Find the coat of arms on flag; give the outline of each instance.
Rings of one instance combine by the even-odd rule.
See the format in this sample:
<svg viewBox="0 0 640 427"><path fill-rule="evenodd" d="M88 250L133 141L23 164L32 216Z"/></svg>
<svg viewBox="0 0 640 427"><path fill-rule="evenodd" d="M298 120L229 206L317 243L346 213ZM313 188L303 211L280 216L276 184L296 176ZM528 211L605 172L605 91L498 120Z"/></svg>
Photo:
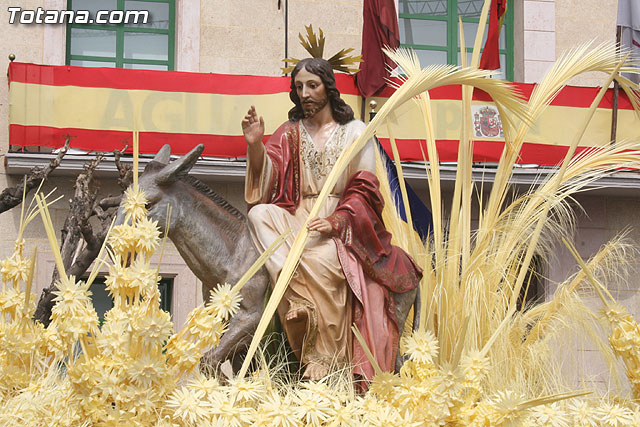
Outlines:
<svg viewBox="0 0 640 427"><path fill-rule="evenodd" d="M493 106L485 105L478 106L472 106L474 131L475 133L475 137L481 137L500 138L504 137L502 125L497 108Z"/></svg>

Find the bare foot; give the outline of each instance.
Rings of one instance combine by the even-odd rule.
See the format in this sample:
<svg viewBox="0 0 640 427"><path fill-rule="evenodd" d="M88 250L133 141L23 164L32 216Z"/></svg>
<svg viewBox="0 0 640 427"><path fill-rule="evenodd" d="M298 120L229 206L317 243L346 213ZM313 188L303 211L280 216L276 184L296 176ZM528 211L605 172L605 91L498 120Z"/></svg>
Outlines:
<svg viewBox="0 0 640 427"><path fill-rule="evenodd" d="M291 321L302 320L305 314L305 310L302 308L298 308L296 309L292 309L288 311L285 317L286 321Z"/></svg>
<svg viewBox="0 0 640 427"><path fill-rule="evenodd" d="M327 376L329 372L327 368L319 364L311 362L311 363L307 364L303 377L312 381L318 381Z"/></svg>

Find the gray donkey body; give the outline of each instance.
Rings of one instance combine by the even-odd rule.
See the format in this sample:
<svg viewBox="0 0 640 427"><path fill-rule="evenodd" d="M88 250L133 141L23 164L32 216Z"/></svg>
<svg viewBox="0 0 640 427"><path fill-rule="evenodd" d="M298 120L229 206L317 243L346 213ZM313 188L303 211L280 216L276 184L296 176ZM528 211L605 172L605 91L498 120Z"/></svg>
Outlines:
<svg viewBox="0 0 640 427"><path fill-rule="evenodd" d="M201 144L184 156L169 164L170 147L166 144L146 167L138 182L147 197L149 216L157 221L164 233L168 205L172 208L170 227L168 235L191 270L202 282L203 299L207 300L211 290L219 284L227 283L234 285L252 265L259 255L252 241L245 216L201 182L187 175L204 148ZM204 363L216 368L226 360L230 360L236 370L252 338L263 312L269 279L268 273L263 266L241 290L242 301L239 312L231 318L228 329L222 337L218 346L205 356ZM401 294L394 294L397 318L401 334L407 316L416 296L416 290ZM399 369L400 358L396 364Z"/></svg>

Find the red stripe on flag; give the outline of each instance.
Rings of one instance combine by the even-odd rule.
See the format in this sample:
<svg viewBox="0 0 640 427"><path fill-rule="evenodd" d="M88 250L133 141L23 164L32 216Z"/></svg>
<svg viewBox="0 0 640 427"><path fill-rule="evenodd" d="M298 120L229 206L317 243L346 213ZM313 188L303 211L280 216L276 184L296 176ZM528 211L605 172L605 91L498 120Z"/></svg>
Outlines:
<svg viewBox="0 0 640 427"><path fill-rule="evenodd" d="M560 106L586 108L590 107L597 94L600 89L599 87L565 86L552 101L551 105ZM429 95L431 99L442 99L461 100L461 86L440 86L429 91ZM525 83L510 83L523 100L528 101L536 85ZM613 100L613 89L608 89L605 95L599 105L599 108L612 108ZM633 106L624 92L620 90L619 95L619 108L632 110ZM473 100L480 101L492 102L492 98L485 92L479 89L473 91ZM390 97L396 89L386 87L379 96L384 97ZM400 79L394 79L397 84L401 84Z"/></svg>
<svg viewBox="0 0 640 427"><path fill-rule="evenodd" d="M20 146L41 146L58 148L63 145L67 135L71 136L71 147L93 151L110 151L128 146L128 153L132 150L132 132L12 125L10 125L10 144ZM242 157L246 155L246 144L242 136L211 135L140 132L140 153L155 153L165 144L171 144L173 154L185 154L196 145L201 143L205 145L204 155L220 157ZM567 147L529 143L525 143L522 149L519 163L531 163L543 165L556 165L563 159L567 151ZM474 162L498 162L504 146L502 141L474 141ZM397 146L402 160L423 160L420 143L426 153L424 140L410 139L397 139ZM437 148L441 161L456 161L458 153L458 140L437 140ZM382 138L381 142L386 151L392 155L388 139ZM96 140L100 141L99 150L96 150ZM577 153L587 148L579 147Z"/></svg>
<svg viewBox="0 0 640 427"><path fill-rule="evenodd" d="M278 77L219 74L145 70L136 70L109 68L96 68L69 66L50 66L12 62L9 67L9 81L57 86L67 86L90 87L136 90L150 90L176 92L207 93L230 95L260 95L286 92L290 92L290 77ZM358 92L352 76L336 72L336 82L341 93L358 95Z"/></svg>
<svg viewBox="0 0 640 427"><path fill-rule="evenodd" d="M58 148L64 145L67 135L71 137L70 147L92 151L112 151L116 149L122 150L127 145L127 152L132 152L132 131L96 130L72 128L60 128L40 126L26 126L11 124L9 130L10 144L18 146L38 146ZM243 136L210 135L148 132L140 132L140 153L155 153L165 144L171 144L173 154L185 154L195 146L201 143L205 145L204 155L224 157L241 157L246 155L246 145Z"/></svg>
<svg viewBox="0 0 640 427"><path fill-rule="evenodd" d="M12 145L23 146L40 146L56 148L63 146L67 135L71 136L71 147L92 151L112 151L128 145L127 153L132 151L132 132L114 131L15 125L10 125L10 140ZM185 154L200 142L206 146L203 155L221 157L244 157L246 153L246 144L242 136L209 135L172 133L140 132L140 152L154 154L165 144L171 144L173 154ZM524 143L518 163L530 163L544 165L555 165L562 161L567 151L568 147L530 143ZM478 162L498 162L505 143L498 141L475 141L473 161ZM417 139L396 139L401 160L423 160L420 143L426 154L425 141ZM441 161L456 161L458 153L458 140L437 140L436 144ZM392 156L389 140L381 137L381 142L386 151ZM578 147L578 153L590 147ZM97 150L95 141L100 141L99 149Z"/></svg>
<svg viewBox="0 0 640 427"><path fill-rule="evenodd" d="M522 164L527 163L550 166L558 165L564 158L568 150L568 146L560 146L529 143L524 143L520 155L518 163ZM498 141L474 141L473 162L499 162L505 143ZM422 144L423 150L426 156L425 140L409 139L395 139L402 160L411 161L422 161L423 157L419 144ZM441 162L456 162L458 155L458 140L437 140L436 145ZM380 141L386 152L392 157L392 152L389 140L381 137ZM578 147L577 154L591 147Z"/></svg>

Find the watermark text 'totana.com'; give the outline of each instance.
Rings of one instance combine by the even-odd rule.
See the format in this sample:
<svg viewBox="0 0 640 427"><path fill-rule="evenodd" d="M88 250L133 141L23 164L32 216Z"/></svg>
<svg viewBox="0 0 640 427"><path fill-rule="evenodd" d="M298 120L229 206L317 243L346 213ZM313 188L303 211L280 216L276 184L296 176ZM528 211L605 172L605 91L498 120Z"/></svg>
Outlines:
<svg viewBox="0 0 640 427"><path fill-rule="evenodd" d="M149 11L145 10L129 10L125 11L115 10L97 10L94 17L88 10L46 10L39 7L35 10L23 9L20 7L8 7L9 17L9 23L32 24L117 24L147 24L149 16Z"/></svg>

